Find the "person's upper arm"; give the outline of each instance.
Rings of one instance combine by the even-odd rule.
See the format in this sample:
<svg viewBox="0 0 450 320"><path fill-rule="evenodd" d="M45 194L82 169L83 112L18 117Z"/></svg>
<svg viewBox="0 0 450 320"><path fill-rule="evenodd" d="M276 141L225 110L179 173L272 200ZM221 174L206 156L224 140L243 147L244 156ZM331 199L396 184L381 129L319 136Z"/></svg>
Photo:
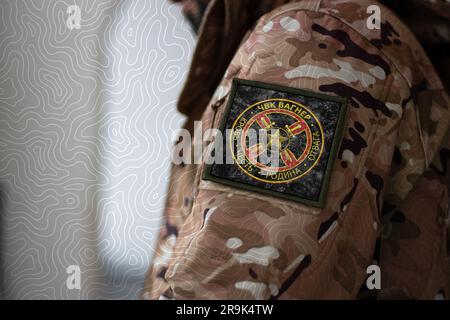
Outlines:
<svg viewBox="0 0 450 320"><path fill-rule="evenodd" d="M323 204L314 206L305 201L291 201L283 197L202 178L206 167L202 164L198 177L198 187L191 212L180 233L172 260L166 273L166 278L171 287L170 296L174 298L258 299L295 298L349 298L355 296L366 275L366 267L370 264L379 228L383 198L397 141L399 124L403 121L411 121L410 130L403 141L416 151L416 158L425 165L420 129L415 120L416 110L409 110L401 104L410 95L409 88L398 73L380 51L356 31L335 17L318 12L303 10L275 11L261 18L231 62L211 104L224 97L225 101L216 113L209 105L202 118L204 129L219 127L222 119L229 117L226 107L233 97L230 93L232 83L235 78L288 87L345 99L349 108L342 124L343 135L336 144L324 144L324 152L328 155L335 153L324 166L329 167L330 177L324 177L325 171L310 171L318 174L303 175L321 188L327 185ZM333 114L326 114L327 106L313 106L322 126L333 123L328 132L335 135L338 125ZM254 102L264 96L270 98L268 91L263 90Z"/></svg>

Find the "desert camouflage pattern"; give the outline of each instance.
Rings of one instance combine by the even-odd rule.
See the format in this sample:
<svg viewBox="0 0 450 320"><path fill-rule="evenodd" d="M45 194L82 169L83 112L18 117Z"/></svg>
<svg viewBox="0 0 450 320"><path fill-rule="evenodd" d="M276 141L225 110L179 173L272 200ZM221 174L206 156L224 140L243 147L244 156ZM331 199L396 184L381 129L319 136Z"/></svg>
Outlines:
<svg viewBox="0 0 450 320"><path fill-rule="evenodd" d="M349 107L344 136L332 172L325 208L321 209L253 192L240 190L200 179L205 165L180 164L173 167L165 212L165 222L161 229L154 260L145 285L143 299L355 299L365 285L367 266L377 263L381 269L381 289L375 293L380 299L444 299L450 296L449 219L450 145L449 140L450 100L430 61L412 33L394 14L381 5L382 30L368 30L366 8L375 1L306 1L276 3L261 16L253 26L245 29L250 23L238 15L227 15L222 12L229 1L211 1L200 29L199 43L186 86L180 98L179 109L190 116L185 128L192 130L192 120L203 120L203 130L218 126L227 101L232 79L236 77L299 88L347 98ZM245 36L224 43L223 22L235 29L244 29ZM234 53L230 63L226 58L229 45Z"/></svg>

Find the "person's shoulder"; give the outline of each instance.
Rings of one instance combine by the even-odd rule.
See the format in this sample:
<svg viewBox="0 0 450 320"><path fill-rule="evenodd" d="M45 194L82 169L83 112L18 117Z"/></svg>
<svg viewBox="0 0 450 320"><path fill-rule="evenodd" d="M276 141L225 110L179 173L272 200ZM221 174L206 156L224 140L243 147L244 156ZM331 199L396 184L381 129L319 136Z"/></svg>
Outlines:
<svg viewBox="0 0 450 320"><path fill-rule="evenodd" d="M267 13L259 19L256 27L262 32L275 38L285 32L297 32L291 36L297 37L301 40L307 40L306 37L313 32L318 32L350 47L353 42L362 47L376 49L385 61L398 71L409 87L412 87L423 79L424 75L428 75L428 89L437 90L442 89L442 84L424 50L412 32L398 17L393 11L380 3L372 0L351 1L347 0L336 1L332 0L306 0L282 5Z"/></svg>
<svg viewBox="0 0 450 320"><path fill-rule="evenodd" d="M310 0L290 3L279 7L261 17L256 26L256 31L251 39L252 48L261 57L276 55L280 58L290 56L289 62L296 70L288 71L288 75L306 75L321 68L341 72L343 79L363 73L377 79L374 85L379 90L372 90L375 98L389 105L401 95L397 108L402 112L407 111L415 115L407 116L412 128L419 128L428 165L431 161L448 126L448 97L440 79L425 51L412 32L392 10L373 0L350 1L344 0ZM437 123L434 118L437 113L443 116ZM309 69L305 66L314 64L317 68ZM281 68L277 68L282 72L287 73ZM368 89L364 88L365 94Z"/></svg>

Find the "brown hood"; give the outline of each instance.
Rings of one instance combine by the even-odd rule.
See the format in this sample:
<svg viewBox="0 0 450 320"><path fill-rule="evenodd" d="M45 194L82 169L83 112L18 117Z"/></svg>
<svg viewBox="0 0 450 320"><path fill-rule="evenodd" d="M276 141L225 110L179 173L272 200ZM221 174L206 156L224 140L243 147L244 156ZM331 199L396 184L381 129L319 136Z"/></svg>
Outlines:
<svg viewBox="0 0 450 320"><path fill-rule="evenodd" d="M197 33L203 16L207 6L210 0L171 0L174 2L182 4L183 13L190 23L194 31Z"/></svg>
<svg viewBox="0 0 450 320"><path fill-rule="evenodd" d="M196 66L195 70L190 70L186 83L191 82L195 79L208 79L207 83L200 83L201 87L197 92L202 92L206 94L199 96L194 96L185 87L180 96L178 108L182 113L189 114L195 119L199 118L203 109L200 107L192 111L192 105L205 106L216 88L226 68L245 34L260 17L278 7L294 0L182 0L183 11L190 21L201 21L199 26L193 25L194 30L198 29L199 36L196 50L193 57L192 65ZM211 68L202 66L214 66L215 73L211 73ZM214 52L215 54L206 55L202 52ZM206 8L202 6L208 1ZM200 20L198 15L203 15Z"/></svg>

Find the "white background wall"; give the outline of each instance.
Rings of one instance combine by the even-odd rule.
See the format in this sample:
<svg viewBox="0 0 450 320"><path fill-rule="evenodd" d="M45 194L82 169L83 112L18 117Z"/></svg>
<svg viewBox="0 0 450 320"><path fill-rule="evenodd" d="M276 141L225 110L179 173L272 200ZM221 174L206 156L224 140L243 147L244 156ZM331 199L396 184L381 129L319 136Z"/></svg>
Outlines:
<svg viewBox="0 0 450 320"><path fill-rule="evenodd" d="M3 295L7 298L33 299L38 298L137 298L151 257L167 184L171 135L180 125L183 117L175 111L175 102L184 80L195 40L178 7L163 1L62 0L52 1L0 0L0 186L2 209L0 213ZM74 264L80 266L82 274L81 290L68 290L66 286L66 267ZM66 26L67 6L74 4L81 8L81 28L71 30Z"/></svg>

